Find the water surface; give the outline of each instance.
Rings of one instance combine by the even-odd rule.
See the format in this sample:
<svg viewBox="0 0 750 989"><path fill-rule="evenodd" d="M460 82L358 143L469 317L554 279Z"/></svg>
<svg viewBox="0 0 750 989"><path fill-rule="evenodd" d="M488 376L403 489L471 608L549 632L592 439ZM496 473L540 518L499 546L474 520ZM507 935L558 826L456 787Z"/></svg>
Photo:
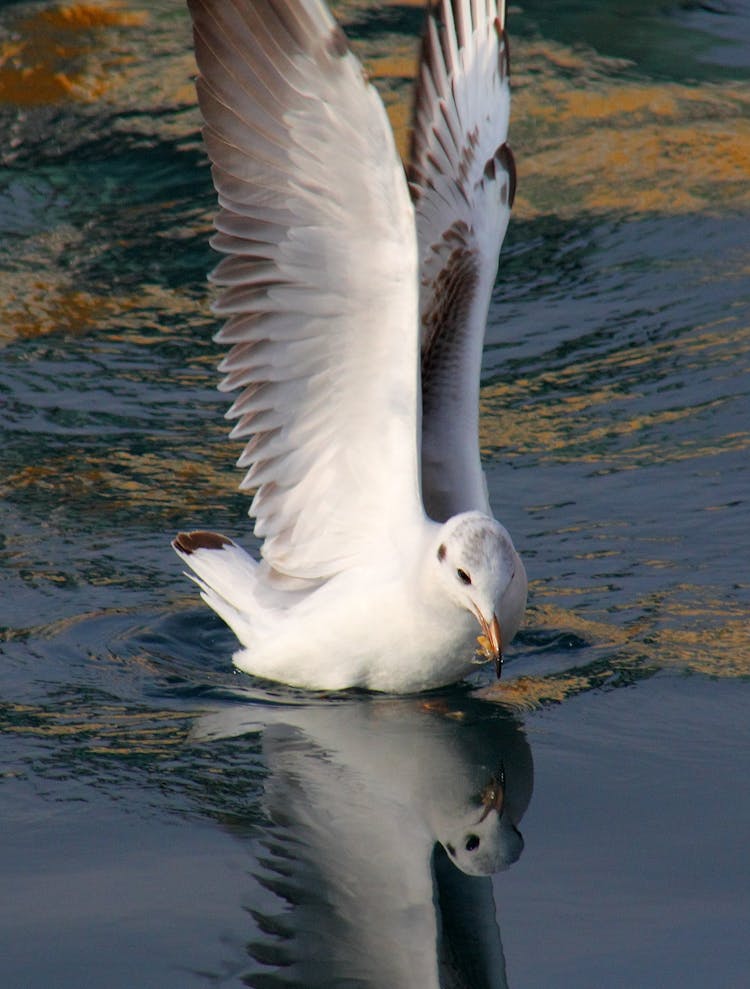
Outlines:
<svg viewBox="0 0 750 989"><path fill-rule="evenodd" d="M253 544L218 393L205 272L214 262L206 242L214 200L198 131L188 19L180 2L54 5L44 1L5 4L0 13L0 410L3 431L0 512L0 742L3 815L0 971L7 986L525 986L741 986L748 967L749 700L750 272L750 22L743 4L529 2L510 11L515 97L511 137L519 168L519 192L490 312L482 393L481 437L492 502L526 560L532 587L527 622L507 658L507 683L480 669L471 682L424 698L318 697L253 681L232 671L233 637L198 599L168 544L177 529L208 526ZM401 148L407 143L407 98L421 17L419 3L342 2L334 5L388 106Z"/></svg>

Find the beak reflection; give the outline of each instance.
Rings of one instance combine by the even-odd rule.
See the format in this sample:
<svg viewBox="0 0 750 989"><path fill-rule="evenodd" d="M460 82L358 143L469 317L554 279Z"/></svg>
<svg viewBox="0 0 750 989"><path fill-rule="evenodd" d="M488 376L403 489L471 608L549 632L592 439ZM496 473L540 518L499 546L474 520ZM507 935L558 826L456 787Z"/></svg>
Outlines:
<svg viewBox="0 0 750 989"><path fill-rule="evenodd" d="M478 823L482 823L492 811L498 812L498 816L502 816L504 810L505 792L505 778L504 767L501 766L499 773L495 774L491 779L482 792L481 801L484 809Z"/></svg>

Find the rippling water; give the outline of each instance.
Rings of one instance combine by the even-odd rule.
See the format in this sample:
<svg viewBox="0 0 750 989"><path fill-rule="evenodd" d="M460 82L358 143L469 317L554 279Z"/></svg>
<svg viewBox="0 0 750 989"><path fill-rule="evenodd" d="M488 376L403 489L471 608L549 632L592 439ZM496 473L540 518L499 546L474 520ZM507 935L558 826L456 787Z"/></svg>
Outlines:
<svg viewBox="0 0 750 989"><path fill-rule="evenodd" d="M231 671L232 636L197 599L168 543L175 530L206 525L251 541L216 380L205 272L213 262L206 240L214 200L198 134L188 17L180 2L53 5L43 0L0 8L0 420L3 426L0 546L0 777L3 811L0 971L7 986L431 986L740 986L747 972L750 732L748 728L750 487L750 17L745 3L531 2L510 10L515 94L511 137L519 168L519 191L490 314L482 395L481 437L495 512L513 532L531 578L530 610L499 687L481 670L472 683L423 698L319 697L265 686ZM334 6L384 96L402 147L406 143L409 87L421 18L420 3L341 2Z"/></svg>

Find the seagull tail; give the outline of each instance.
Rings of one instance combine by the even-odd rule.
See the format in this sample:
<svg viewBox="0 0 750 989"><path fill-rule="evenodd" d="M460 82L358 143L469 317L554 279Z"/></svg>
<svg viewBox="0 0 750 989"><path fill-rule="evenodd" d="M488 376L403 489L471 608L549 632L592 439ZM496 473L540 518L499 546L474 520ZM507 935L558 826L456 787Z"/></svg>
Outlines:
<svg viewBox="0 0 750 989"><path fill-rule="evenodd" d="M256 604L255 599L258 565L244 550L227 537L217 533L205 531L195 531L188 533L179 533L172 542L172 546L180 557L193 572L187 575L198 584L203 599L229 626L243 645L250 645L253 639L252 616Z"/></svg>

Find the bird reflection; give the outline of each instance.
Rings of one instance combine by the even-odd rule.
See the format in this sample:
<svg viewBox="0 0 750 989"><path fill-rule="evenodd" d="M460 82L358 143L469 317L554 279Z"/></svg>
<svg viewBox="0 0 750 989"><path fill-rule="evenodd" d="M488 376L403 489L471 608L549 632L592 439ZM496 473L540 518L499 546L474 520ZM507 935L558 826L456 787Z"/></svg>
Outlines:
<svg viewBox="0 0 750 989"><path fill-rule="evenodd" d="M194 738L207 741L261 730L268 773L263 796L268 819L257 849L259 895L251 911L261 934L249 951L261 968L245 980L252 986L341 987L502 987L507 985L502 946L497 922L491 875L509 867L522 854L523 842L518 826L531 797L533 778L532 754L520 726L492 705L463 695L456 699L358 698L297 705L226 705L199 720Z"/></svg>

